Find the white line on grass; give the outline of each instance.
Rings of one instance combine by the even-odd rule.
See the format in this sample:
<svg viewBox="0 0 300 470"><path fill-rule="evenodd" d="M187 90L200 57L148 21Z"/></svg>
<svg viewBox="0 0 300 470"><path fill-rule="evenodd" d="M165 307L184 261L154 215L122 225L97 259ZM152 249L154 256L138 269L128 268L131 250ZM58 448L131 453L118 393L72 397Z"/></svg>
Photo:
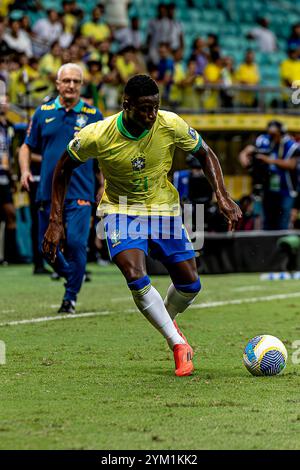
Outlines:
<svg viewBox="0 0 300 470"><path fill-rule="evenodd" d="M189 307L192 309L203 309L207 308L220 307L228 305L238 305L247 303L266 302L276 300L283 300L291 298L300 298L300 291L295 293L273 295L258 297L220 301L201 303L203 304L194 304ZM70 314L36 318L20 320L13 321L0 323L0 327L6 326L10 326L26 324L31 324L57 320L72 319L88 317L104 316L114 314L114 312L110 311L105 311L101 312L88 312L74 315ZM123 313L133 313L138 311L135 308L123 310Z"/></svg>
<svg viewBox="0 0 300 470"><path fill-rule="evenodd" d="M195 309L197 308L201 309L202 308L206 308L217 307L229 305L238 305L248 303L252 303L269 301L276 300L282 300L290 298L295 298L300 297L300 292L295 292L297 293L281 294L270 295L268 296L256 297L240 299L237 299L222 301L211 302L199 304L192 304L189 308Z"/></svg>
<svg viewBox="0 0 300 470"><path fill-rule="evenodd" d="M247 286L237 287L231 289L231 291L239 292L243 292L259 290L265 290L266 287L261 285L251 285Z"/></svg>

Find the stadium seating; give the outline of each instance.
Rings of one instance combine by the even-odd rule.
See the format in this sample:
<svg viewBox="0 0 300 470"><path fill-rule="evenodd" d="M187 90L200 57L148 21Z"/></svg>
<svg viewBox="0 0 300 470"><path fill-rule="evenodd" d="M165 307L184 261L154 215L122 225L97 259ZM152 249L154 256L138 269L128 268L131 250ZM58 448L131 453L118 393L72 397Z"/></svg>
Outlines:
<svg viewBox="0 0 300 470"><path fill-rule="evenodd" d="M187 0L176 0L176 12L177 18L182 24L185 37L186 49L184 59L188 58L190 54L190 48L196 36L205 36L210 33L218 34L223 55L232 55L237 66L243 59L246 49L251 48L256 52L256 60L261 69L262 85L279 85L279 64L286 56L286 43L293 24L299 21L300 7L292 1L276 2L265 2L261 0L217 0L193 0L194 8L187 8ZM265 16L271 20L270 28L276 35L278 39L278 51L271 54L260 53L256 42L246 39L247 33L256 25L255 21L258 16ZM130 16L138 15L142 20L143 29L147 24L148 20L156 16L157 6L160 0L152 0L147 4L142 0L132 0L129 12Z"/></svg>

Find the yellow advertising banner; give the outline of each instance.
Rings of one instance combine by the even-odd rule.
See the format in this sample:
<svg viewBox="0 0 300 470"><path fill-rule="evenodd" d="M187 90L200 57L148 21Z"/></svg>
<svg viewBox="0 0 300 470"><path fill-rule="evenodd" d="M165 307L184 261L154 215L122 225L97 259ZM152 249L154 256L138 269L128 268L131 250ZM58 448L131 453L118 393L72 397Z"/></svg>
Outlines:
<svg viewBox="0 0 300 470"><path fill-rule="evenodd" d="M201 131L263 131L266 127L267 123L272 120L277 120L283 122L287 127L290 132L300 132L300 116L292 116L281 114L194 114L196 115L188 114L181 114L181 117L192 127Z"/></svg>

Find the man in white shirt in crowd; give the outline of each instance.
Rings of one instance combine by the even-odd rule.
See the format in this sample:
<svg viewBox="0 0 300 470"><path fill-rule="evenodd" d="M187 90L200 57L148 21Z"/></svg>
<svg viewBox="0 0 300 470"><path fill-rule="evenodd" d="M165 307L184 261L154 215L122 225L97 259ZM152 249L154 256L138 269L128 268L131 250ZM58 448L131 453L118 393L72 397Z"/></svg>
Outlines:
<svg viewBox="0 0 300 470"><path fill-rule="evenodd" d="M247 36L250 39L255 39L258 43L261 52L265 52L268 53L276 51L277 47L275 34L269 29L269 21L265 18L258 18L257 21L258 26L252 29Z"/></svg>
<svg viewBox="0 0 300 470"><path fill-rule="evenodd" d="M3 36L4 40L9 47L9 48L19 53L25 53L29 57L33 57L32 48L32 44L30 36L24 31L21 27L20 21L24 15L22 11L18 10L12 12L9 18L9 28L7 32Z"/></svg>
<svg viewBox="0 0 300 470"><path fill-rule="evenodd" d="M49 50L50 45L59 39L62 33L63 29L62 25L60 21L58 13L54 10L47 10L48 17L39 19L33 26L32 30L40 41L46 44Z"/></svg>

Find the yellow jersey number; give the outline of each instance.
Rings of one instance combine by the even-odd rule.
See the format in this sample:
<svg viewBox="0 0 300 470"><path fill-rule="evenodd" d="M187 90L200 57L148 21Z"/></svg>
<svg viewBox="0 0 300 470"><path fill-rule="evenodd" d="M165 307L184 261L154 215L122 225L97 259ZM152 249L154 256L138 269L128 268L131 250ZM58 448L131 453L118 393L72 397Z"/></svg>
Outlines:
<svg viewBox="0 0 300 470"><path fill-rule="evenodd" d="M137 178L132 180L134 187L133 192L139 192L143 191L144 192L148 191L148 178L147 176L143 176L145 177Z"/></svg>

